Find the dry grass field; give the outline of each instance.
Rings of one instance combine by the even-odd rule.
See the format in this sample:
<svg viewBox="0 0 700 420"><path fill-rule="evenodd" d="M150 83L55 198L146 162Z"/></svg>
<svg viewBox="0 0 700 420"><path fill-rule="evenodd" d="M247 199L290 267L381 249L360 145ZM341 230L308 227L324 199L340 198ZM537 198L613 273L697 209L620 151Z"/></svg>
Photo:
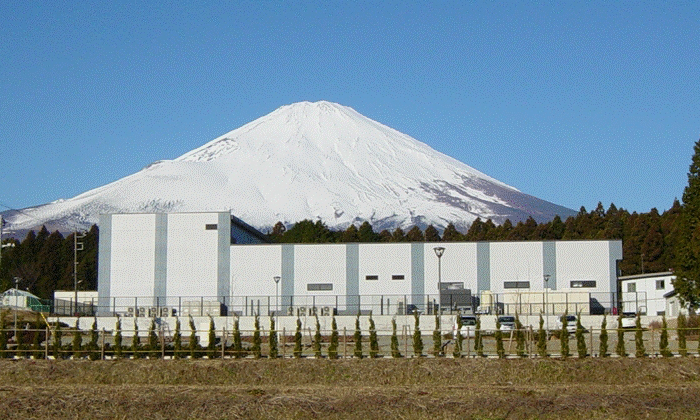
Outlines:
<svg viewBox="0 0 700 420"><path fill-rule="evenodd" d="M700 418L700 358L663 359L509 359L435 359L293 360L158 360L78 361L0 360L0 411L4 418L110 418L142 418L163 419L186 418L236 418L335 419L358 418L407 419L437 418L458 419L542 418L546 419L575 418Z"/></svg>

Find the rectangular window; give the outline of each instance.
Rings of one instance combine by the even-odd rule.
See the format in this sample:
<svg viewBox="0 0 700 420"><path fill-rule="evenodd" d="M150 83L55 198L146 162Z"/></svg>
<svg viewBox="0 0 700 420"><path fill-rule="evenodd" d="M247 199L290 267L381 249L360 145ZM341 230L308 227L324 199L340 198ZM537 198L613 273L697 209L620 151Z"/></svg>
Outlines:
<svg viewBox="0 0 700 420"><path fill-rule="evenodd" d="M656 290L664 290L665 288L665 281L663 280L657 280L656 283Z"/></svg>
<svg viewBox="0 0 700 420"><path fill-rule="evenodd" d="M462 282L442 282L442 290L463 290L464 288L464 283Z"/></svg>
<svg viewBox="0 0 700 420"><path fill-rule="evenodd" d="M206 224L205 226L205 230L217 230L218 226L217 224Z"/></svg>
<svg viewBox="0 0 700 420"><path fill-rule="evenodd" d="M665 311L657 311L657 316L663 316L665 315Z"/></svg>
<svg viewBox="0 0 700 420"><path fill-rule="evenodd" d="M596 286L596 281L591 281L577 280L575 281L571 281L570 283L570 287L573 288L595 288Z"/></svg>
<svg viewBox="0 0 700 420"><path fill-rule="evenodd" d="M505 282L504 283L504 289L526 289L530 288L530 282L528 281L507 281Z"/></svg>
<svg viewBox="0 0 700 420"><path fill-rule="evenodd" d="M366 275L365 279L368 280L378 280L379 278L379 276L377 275Z"/></svg>
<svg viewBox="0 0 700 420"><path fill-rule="evenodd" d="M307 291L332 291L333 289L333 284L329 283L310 283L312 284L307 284Z"/></svg>
<svg viewBox="0 0 700 420"><path fill-rule="evenodd" d="M627 288L627 292L636 292L636 283L628 283Z"/></svg>
<svg viewBox="0 0 700 420"><path fill-rule="evenodd" d="M405 278L405 276L403 275L392 275L392 280L404 280Z"/></svg>

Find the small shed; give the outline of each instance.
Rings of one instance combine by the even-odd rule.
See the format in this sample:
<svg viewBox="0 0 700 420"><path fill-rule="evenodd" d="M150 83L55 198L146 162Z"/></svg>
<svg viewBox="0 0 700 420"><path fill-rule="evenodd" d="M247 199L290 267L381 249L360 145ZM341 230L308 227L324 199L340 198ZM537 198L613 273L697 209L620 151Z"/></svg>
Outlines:
<svg viewBox="0 0 700 420"><path fill-rule="evenodd" d="M13 288L6 291L1 295L0 304L3 308L19 310L29 310L39 312L50 312L50 305L37 296L25 291Z"/></svg>

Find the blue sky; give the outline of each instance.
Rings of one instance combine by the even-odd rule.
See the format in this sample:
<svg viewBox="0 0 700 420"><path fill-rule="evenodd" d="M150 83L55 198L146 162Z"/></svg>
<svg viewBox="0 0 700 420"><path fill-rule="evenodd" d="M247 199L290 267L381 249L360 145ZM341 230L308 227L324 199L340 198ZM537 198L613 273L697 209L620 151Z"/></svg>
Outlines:
<svg viewBox="0 0 700 420"><path fill-rule="evenodd" d="M528 194L575 209L592 209L599 201L639 212L667 209L684 190L694 143L700 139L700 5L696 2L309 2L187 2L95 1L0 2L0 137L1 147L0 204L21 208L70 197L129 175L157 160L172 159L281 106L302 100L338 102L420 141Z"/></svg>

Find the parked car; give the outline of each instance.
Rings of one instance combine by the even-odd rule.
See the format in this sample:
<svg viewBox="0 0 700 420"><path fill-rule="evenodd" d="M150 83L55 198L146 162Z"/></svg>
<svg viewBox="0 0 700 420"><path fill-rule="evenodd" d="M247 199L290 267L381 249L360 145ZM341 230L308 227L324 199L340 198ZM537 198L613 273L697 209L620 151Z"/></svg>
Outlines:
<svg viewBox="0 0 700 420"><path fill-rule="evenodd" d="M498 317L498 322L500 323L500 327L501 331L511 331L515 329L515 317L513 316L504 315Z"/></svg>
<svg viewBox="0 0 700 420"><path fill-rule="evenodd" d="M566 328L568 333L575 333L577 328L577 319L575 315L566 315L567 326ZM563 326L564 316L561 316L559 321L559 325L558 329L562 329Z"/></svg>
<svg viewBox="0 0 700 420"><path fill-rule="evenodd" d="M470 315L457 315L461 318L462 326L460 332L463 338L471 337L475 337L475 333L476 325L477 321L476 316ZM455 321L453 325L453 338L457 340L457 322L458 318L455 316Z"/></svg>
<svg viewBox="0 0 700 420"><path fill-rule="evenodd" d="M632 312L624 312L622 315L622 328L635 328L636 326L636 314Z"/></svg>

